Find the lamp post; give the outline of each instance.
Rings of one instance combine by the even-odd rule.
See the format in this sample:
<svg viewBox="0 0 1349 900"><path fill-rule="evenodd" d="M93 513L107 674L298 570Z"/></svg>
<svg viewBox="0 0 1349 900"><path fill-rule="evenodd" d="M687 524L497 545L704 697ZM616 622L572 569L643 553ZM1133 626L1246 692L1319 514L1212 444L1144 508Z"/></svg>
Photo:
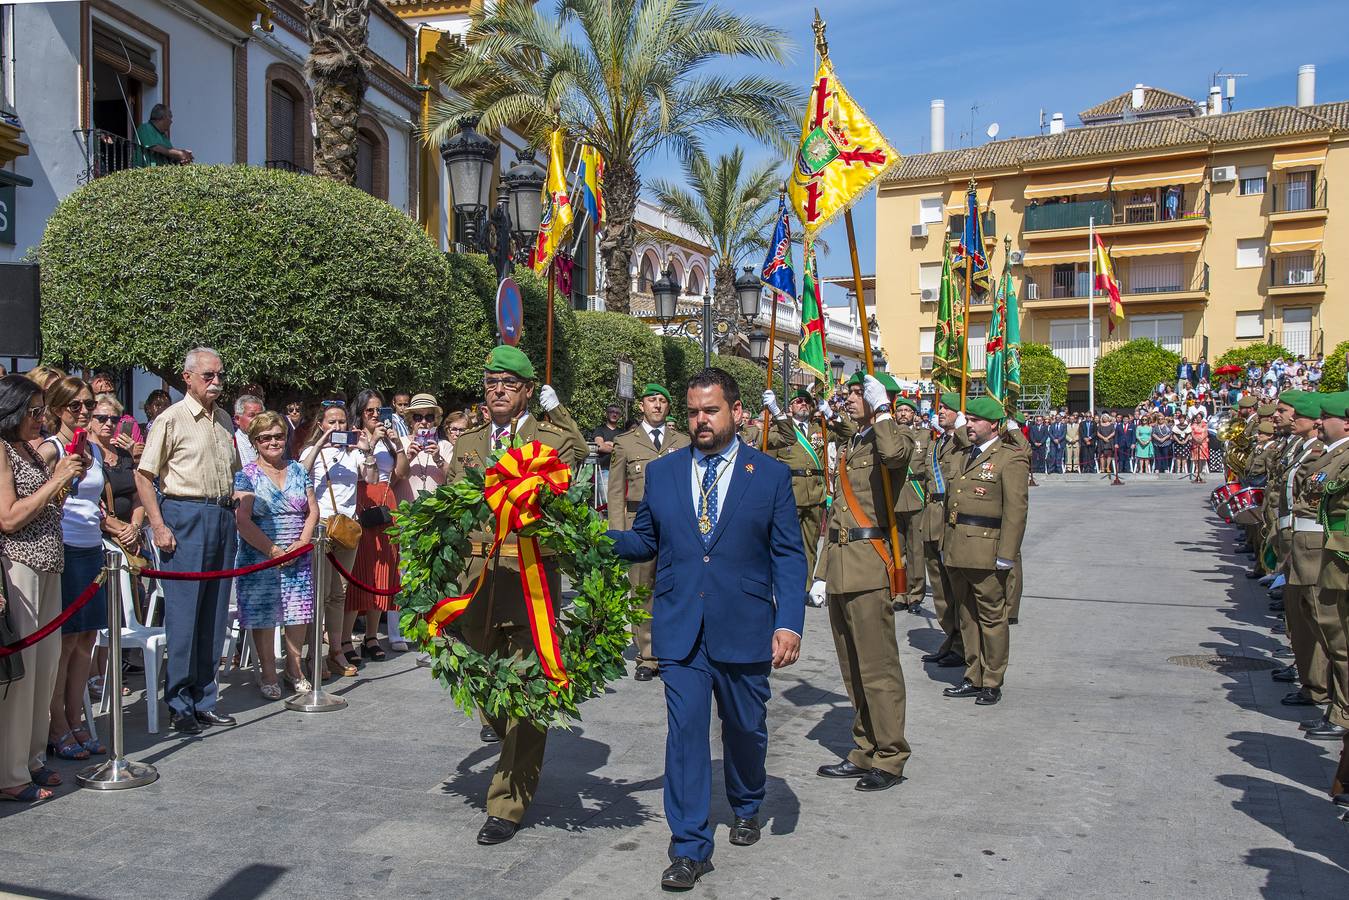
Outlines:
<svg viewBox="0 0 1349 900"><path fill-rule="evenodd" d="M831 371L833 375L835 385L841 380L845 366L843 358L836 353L832 358L830 364Z"/></svg>
<svg viewBox="0 0 1349 900"><path fill-rule="evenodd" d="M704 367L708 369L719 336L728 341L744 333L747 326L759 313L761 298L761 287L757 278L752 276L753 267L745 267L743 275L735 281L740 317L730 316L714 311L710 291L704 293L699 318L688 317L676 322L680 286L675 278L672 262L667 260L667 266L651 287L657 318L661 321L664 334L701 339L704 353Z"/></svg>
<svg viewBox="0 0 1349 900"><path fill-rule="evenodd" d="M454 211L464 222L463 244L468 250L485 253L492 259L500 277L506 277L514 264L525 264L538 231L541 214L540 192L546 178L545 170L535 162L533 149L518 151L516 161L499 179L495 208L488 214L493 170L500 146L476 130L477 118L467 117L460 121L460 131L440 145L440 151L448 172Z"/></svg>

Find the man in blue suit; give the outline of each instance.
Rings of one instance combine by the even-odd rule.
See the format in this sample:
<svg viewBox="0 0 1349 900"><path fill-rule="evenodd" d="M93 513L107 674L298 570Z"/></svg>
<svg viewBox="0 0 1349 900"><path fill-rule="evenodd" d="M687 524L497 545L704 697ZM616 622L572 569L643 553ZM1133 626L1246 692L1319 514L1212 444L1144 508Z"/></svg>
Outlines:
<svg viewBox="0 0 1349 900"><path fill-rule="evenodd" d="M1064 469L1065 454L1066 425L1060 415L1056 414L1048 427L1047 433L1049 442L1048 453L1048 471L1052 473L1062 473Z"/></svg>
<svg viewBox="0 0 1349 900"><path fill-rule="evenodd" d="M790 665L798 658L804 619L805 556L788 466L738 440L734 423L741 407L737 382L722 369L699 372L687 385L690 447L651 462L647 472L647 489L630 531L610 531L617 556L634 561L657 560L652 603L652 643L665 689L668 721L664 805L672 836L669 866L661 876L664 889L689 889L712 868L713 837L709 817L712 773L708 739L713 695L721 721L726 790L736 820L729 833L732 845L755 844L762 830L757 815L765 793L767 737L766 714L770 669Z"/></svg>

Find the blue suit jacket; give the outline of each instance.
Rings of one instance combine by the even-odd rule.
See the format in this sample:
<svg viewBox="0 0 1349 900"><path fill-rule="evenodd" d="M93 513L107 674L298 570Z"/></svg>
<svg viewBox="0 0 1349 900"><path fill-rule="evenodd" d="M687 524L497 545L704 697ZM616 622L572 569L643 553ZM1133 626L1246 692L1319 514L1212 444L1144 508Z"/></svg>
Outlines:
<svg viewBox="0 0 1349 900"><path fill-rule="evenodd" d="M806 563L788 466L741 442L721 513L708 548L704 548L696 522L692 496L692 447L654 460L647 469L646 491L630 531L609 531L619 557L633 561L657 560L653 594L652 649L659 659L686 659L703 631L709 657L723 663L757 663L772 659L772 635L779 627L803 633Z"/></svg>

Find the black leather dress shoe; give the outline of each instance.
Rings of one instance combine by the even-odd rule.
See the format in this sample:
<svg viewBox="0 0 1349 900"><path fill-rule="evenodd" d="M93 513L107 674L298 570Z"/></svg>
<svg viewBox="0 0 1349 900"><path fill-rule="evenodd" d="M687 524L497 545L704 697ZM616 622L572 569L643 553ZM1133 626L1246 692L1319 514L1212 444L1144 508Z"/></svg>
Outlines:
<svg viewBox="0 0 1349 900"><path fill-rule="evenodd" d="M692 889L700 877L714 870L711 860L697 861L687 857L678 857L663 871L661 879L661 887L666 890L682 891Z"/></svg>
<svg viewBox="0 0 1349 900"><path fill-rule="evenodd" d="M1272 671L1271 674L1272 681L1288 683L1296 682L1298 677L1295 666L1286 666Z"/></svg>
<svg viewBox="0 0 1349 900"><path fill-rule="evenodd" d="M1255 579L1261 577L1262 573L1259 568L1255 568L1248 570L1244 573L1247 579Z"/></svg>
<svg viewBox="0 0 1349 900"><path fill-rule="evenodd" d="M634 673L634 680L641 682L648 682L653 680L656 675L656 670L647 666L637 666Z"/></svg>
<svg viewBox="0 0 1349 900"><path fill-rule="evenodd" d="M1281 613L1286 611L1286 607L1285 602L1281 599L1273 601L1269 605L1269 611L1272 613Z"/></svg>
<svg viewBox="0 0 1349 900"><path fill-rule="evenodd" d="M976 705L986 706L995 705L1000 701L1002 693L1000 688L992 687L981 689L976 699Z"/></svg>
<svg viewBox="0 0 1349 900"><path fill-rule="evenodd" d="M757 842L761 836L761 827L755 818L745 818L737 817L730 831L729 839L731 844L738 846L749 846Z"/></svg>
<svg viewBox="0 0 1349 900"><path fill-rule="evenodd" d="M943 695L947 697L958 698L977 697L983 689L976 686L968 679L964 679L959 685L953 687L949 687L943 690Z"/></svg>
<svg viewBox="0 0 1349 900"><path fill-rule="evenodd" d="M236 725L237 721L234 717L211 710L212 711L196 711L195 718L198 723L204 727L217 726L227 727Z"/></svg>
<svg viewBox="0 0 1349 900"><path fill-rule="evenodd" d="M910 614L917 615L923 615L922 606L922 602L919 601L909 605L908 610Z"/></svg>
<svg viewBox="0 0 1349 900"><path fill-rule="evenodd" d="M1327 722L1317 727L1309 729L1304 733L1307 738L1316 740L1335 741L1342 741L1349 733L1349 729Z"/></svg>
<svg viewBox="0 0 1349 900"><path fill-rule="evenodd" d="M837 764L820 766L817 770L817 776L833 778L856 778L865 775L868 770L859 767L845 759Z"/></svg>
<svg viewBox="0 0 1349 900"><path fill-rule="evenodd" d="M1333 797L1332 801L1336 806L1343 807L1349 807L1349 793L1338 794Z"/></svg>
<svg viewBox="0 0 1349 900"><path fill-rule="evenodd" d="M1322 717L1314 718L1302 721L1299 726L1300 731L1306 731L1311 729L1320 727L1329 723L1328 717L1323 716Z"/></svg>
<svg viewBox="0 0 1349 900"><path fill-rule="evenodd" d="M484 743L496 743L501 741L500 737L490 725L484 725L480 732L480 740Z"/></svg>
<svg viewBox="0 0 1349 900"><path fill-rule="evenodd" d="M1318 705L1317 702L1306 696L1300 690L1290 692L1281 699L1281 704L1288 706L1313 706Z"/></svg>
<svg viewBox="0 0 1349 900"><path fill-rule="evenodd" d="M197 720L195 716L187 714L173 714L170 725L173 730L184 734L193 735L200 734L202 730L202 726Z"/></svg>
<svg viewBox="0 0 1349 900"><path fill-rule="evenodd" d="M924 654L919 659L924 663L935 663L946 657L949 651L939 650Z"/></svg>
<svg viewBox="0 0 1349 900"><path fill-rule="evenodd" d="M493 845L503 843L513 838L518 828L518 824L495 816L489 816L477 835L477 843L481 845Z"/></svg>
<svg viewBox="0 0 1349 900"><path fill-rule="evenodd" d="M1019 624L1019 617L1008 617L1008 625L1015 625Z"/></svg>
<svg viewBox="0 0 1349 900"><path fill-rule="evenodd" d="M938 661L938 666L943 668L964 667L966 662L962 655L958 654L953 651L947 651L944 657Z"/></svg>
<svg viewBox="0 0 1349 900"><path fill-rule="evenodd" d="M872 769L860 778L856 784L854 789L858 791L871 792L885 790L898 784L903 780L902 776L890 773L877 769Z"/></svg>

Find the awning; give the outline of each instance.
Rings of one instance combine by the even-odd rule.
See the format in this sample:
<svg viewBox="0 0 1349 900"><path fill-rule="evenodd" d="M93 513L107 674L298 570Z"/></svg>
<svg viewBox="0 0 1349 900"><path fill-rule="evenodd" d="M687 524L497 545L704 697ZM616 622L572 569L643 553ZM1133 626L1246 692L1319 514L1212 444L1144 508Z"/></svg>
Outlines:
<svg viewBox="0 0 1349 900"><path fill-rule="evenodd" d="M155 86L158 80L152 50L131 39L107 29L102 23L95 21L92 30L94 58L106 64L121 75L134 78L145 86Z"/></svg>
<svg viewBox="0 0 1349 900"><path fill-rule="evenodd" d="M1268 249L1271 254L1316 250L1322 245L1324 230L1324 222L1311 222L1294 221L1273 223Z"/></svg>
<svg viewBox="0 0 1349 900"><path fill-rule="evenodd" d="M1129 257L1153 255L1193 253L1198 252L1202 246L1202 237L1189 240L1157 240L1155 235L1116 235L1118 236L1102 236L1108 253L1111 257Z"/></svg>
<svg viewBox="0 0 1349 900"><path fill-rule="evenodd" d="M1032 175L1024 192L1026 199L1066 196L1081 194L1102 193L1106 191L1111 173L1109 169L1083 169L1071 171L1058 171Z"/></svg>
<svg viewBox="0 0 1349 900"><path fill-rule="evenodd" d="M963 214L966 210L967 184L959 186L953 186L947 195L945 208L948 214ZM976 196L980 210L986 212L991 198L992 188L992 182L976 185Z"/></svg>
<svg viewBox="0 0 1349 900"><path fill-rule="evenodd" d="M1272 166L1274 170L1320 166L1324 164L1327 156L1327 143L1314 144L1298 147L1277 149L1274 156Z"/></svg>
<svg viewBox="0 0 1349 900"><path fill-rule="evenodd" d="M1203 181L1205 170L1203 157L1179 160L1161 160L1151 163L1122 167L1116 169L1110 186L1113 191L1126 191L1186 184L1196 184Z"/></svg>
<svg viewBox="0 0 1349 900"><path fill-rule="evenodd" d="M1092 251L1085 236L1071 241L1059 241L1033 245L1035 249L1026 251L1023 258L1023 265L1028 267L1066 264L1087 262Z"/></svg>

